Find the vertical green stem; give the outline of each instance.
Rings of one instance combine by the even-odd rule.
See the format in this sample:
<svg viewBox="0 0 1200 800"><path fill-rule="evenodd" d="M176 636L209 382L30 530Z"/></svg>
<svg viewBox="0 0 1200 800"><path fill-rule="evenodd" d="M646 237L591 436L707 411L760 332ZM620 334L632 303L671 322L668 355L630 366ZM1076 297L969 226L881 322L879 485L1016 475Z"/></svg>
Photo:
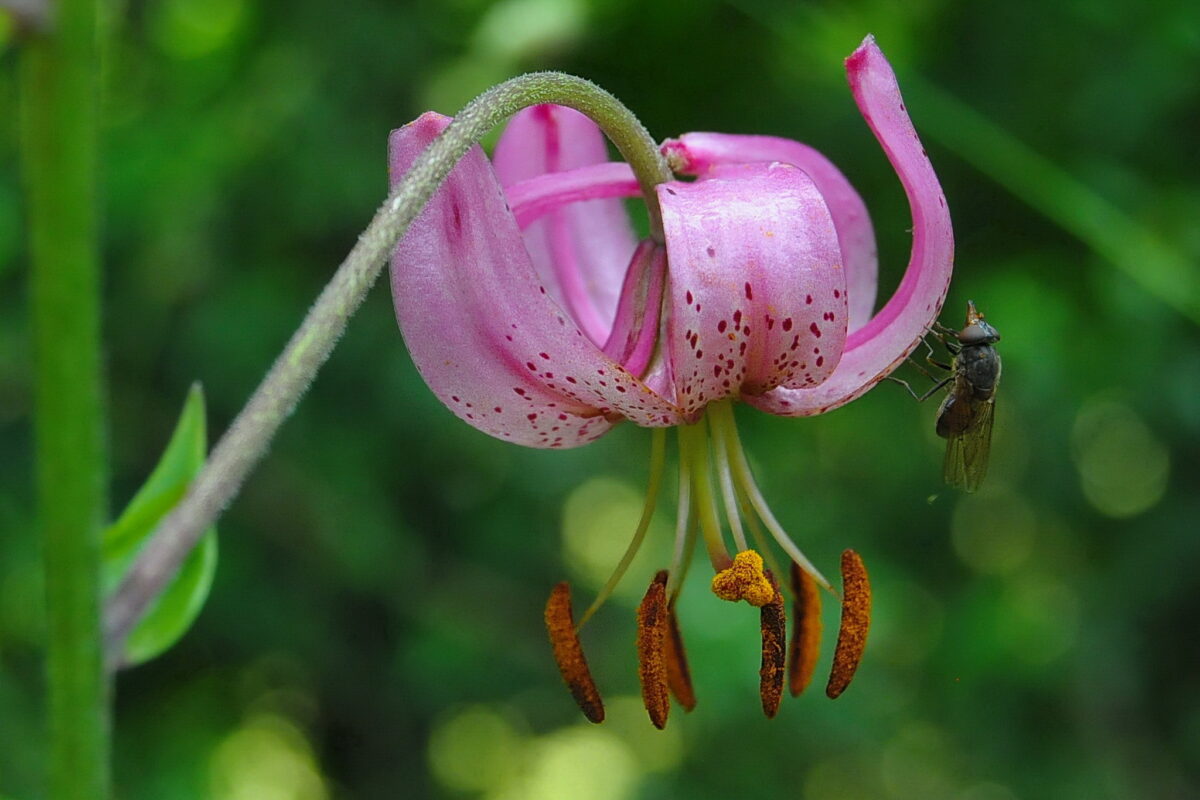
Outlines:
<svg viewBox="0 0 1200 800"><path fill-rule="evenodd" d="M35 439L37 499L45 570L48 622L48 681L50 726L50 796L56 800L101 800L108 796L108 701L100 638L99 537L104 510L105 480L100 363L99 304L96 193L97 129L96 0L57 0L48 31L31 36L21 53L22 147L31 269L31 316L35 354Z"/></svg>

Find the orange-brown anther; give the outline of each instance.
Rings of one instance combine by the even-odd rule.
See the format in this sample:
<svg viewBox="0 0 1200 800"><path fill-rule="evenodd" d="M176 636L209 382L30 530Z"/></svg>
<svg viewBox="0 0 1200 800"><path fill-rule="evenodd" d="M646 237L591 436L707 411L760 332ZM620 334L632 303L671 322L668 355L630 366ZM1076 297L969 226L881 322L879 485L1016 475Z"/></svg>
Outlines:
<svg viewBox="0 0 1200 800"><path fill-rule="evenodd" d="M809 684L813 676L818 656L822 625L820 617L821 604L819 587L810 575L793 562L790 569L791 585L794 599L793 606L793 632L790 644L788 669L790 693L794 696L799 695Z"/></svg>
<svg viewBox="0 0 1200 800"><path fill-rule="evenodd" d="M667 606L665 590L667 571L661 571L656 575L643 599L638 611L638 624L637 647L639 663L639 677L641 684L643 701L651 721L657 729L665 728L669 711L668 676L665 653L668 630L669 611Z"/></svg>
<svg viewBox="0 0 1200 800"><path fill-rule="evenodd" d="M593 680L574 625L569 586L565 581L554 587L545 607L545 620L557 665L570 692L588 720L594 723L603 722L605 715L602 699Z"/></svg>
<svg viewBox="0 0 1200 800"><path fill-rule="evenodd" d="M773 718L778 710L783 691L783 681L785 672L786 632L786 611L783 597L773 576L768 570L766 575L774 590L774 600L760 607L760 614L762 645L762 657L760 671L760 692L763 710L767 718Z"/></svg>
<svg viewBox="0 0 1200 800"><path fill-rule="evenodd" d="M692 711L697 704L692 684L684 646L673 605L668 610L668 628L665 641L664 654L668 685L673 695L686 712Z"/></svg>
<svg viewBox="0 0 1200 800"><path fill-rule="evenodd" d="M842 616L832 668L826 691L827 696L832 699L840 696L850 683L860 662L866 643L870 620L871 600L871 591L867 572L860 556L852 550L846 549L842 555L843 597Z"/></svg>

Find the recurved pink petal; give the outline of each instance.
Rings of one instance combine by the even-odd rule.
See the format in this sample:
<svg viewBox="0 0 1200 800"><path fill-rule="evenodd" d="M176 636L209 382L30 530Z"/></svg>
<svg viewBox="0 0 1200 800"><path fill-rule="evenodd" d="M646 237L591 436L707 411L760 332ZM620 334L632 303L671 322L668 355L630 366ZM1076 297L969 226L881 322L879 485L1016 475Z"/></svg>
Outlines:
<svg viewBox="0 0 1200 800"><path fill-rule="evenodd" d="M602 347L611 329L624 274L636 242L624 209L619 200L593 200L557 210L524 230L525 242L535 266L545 285L592 341ZM540 105L525 109L513 117L497 144L493 159L496 173L506 190L518 183L538 176L609 161L604 135L588 117L572 109L554 105Z"/></svg>
<svg viewBox="0 0 1200 800"><path fill-rule="evenodd" d="M899 287L880 312L848 338L842 359L833 374L822 385L809 389L779 389L762 396L746 400L768 412L789 416L814 415L835 408L861 395L899 365L915 348L939 314L953 270L953 232L945 198L935 174L909 118L892 69L870 35L846 61L852 91L862 113L900 177L909 200L913 219L913 242L909 265Z"/></svg>
<svg viewBox="0 0 1200 800"><path fill-rule="evenodd" d="M518 224L523 230L544 216L560 209L567 204L603 198L640 196L640 187L630 167L623 162L606 162L561 172L544 174L505 187L505 194Z"/></svg>
<svg viewBox="0 0 1200 800"><path fill-rule="evenodd" d="M801 170L785 163L722 165L694 183L669 182L658 187L668 254L668 340L679 406L692 419L710 402L729 396L761 394L781 385L816 385L825 380L839 360L846 334L847 319L844 271L832 218L812 179Z"/></svg>
<svg viewBox="0 0 1200 800"><path fill-rule="evenodd" d="M689 133L663 143L662 150L676 170L685 174L702 175L714 165L779 161L797 166L810 176L825 200L836 228L846 274L850 332L867 323L874 309L877 284L877 248L869 215L862 199L838 168L816 149L796 141L772 136L727 134L699 132Z"/></svg>
<svg viewBox="0 0 1200 800"><path fill-rule="evenodd" d="M538 278L497 179L482 151L476 146L459 163L396 248L392 263L392 286L397 318L414 362L431 389L454 413L480 430L502 439L538 447L572 447L598 438L618 417L627 417L642 425L672 425L679 420L678 410L593 345L547 293ZM450 119L428 113L389 137L389 164L393 184Z"/></svg>

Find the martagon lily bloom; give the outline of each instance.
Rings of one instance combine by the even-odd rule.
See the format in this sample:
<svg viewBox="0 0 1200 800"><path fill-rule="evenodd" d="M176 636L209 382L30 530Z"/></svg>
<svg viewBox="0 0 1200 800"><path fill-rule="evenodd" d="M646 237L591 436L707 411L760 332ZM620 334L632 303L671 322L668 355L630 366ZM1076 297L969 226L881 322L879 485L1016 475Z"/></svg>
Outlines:
<svg viewBox="0 0 1200 800"><path fill-rule="evenodd" d="M643 695L652 723L665 726L671 693L687 711L696 704L673 604L696 541L703 538L714 572L711 589L721 598L759 607L763 644L760 694L768 717L777 711L785 675L794 695L805 688L813 672L820 632L818 587L832 588L779 524L755 483L735 429L733 405L737 400L775 415L794 417L826 413L862 395L908 357L936 319L951 278L954 240L944 194L904 107L893 71L870 36L845 62L855 102L901 179L911 207L913 236L910 263L896 292L875 314L876 251L864 201L823 155L798 142L773 137L693 133L666 142L661 149L673 171L696 179L658 184L665 242L636 241L619 198L639 195L638 184L627 164L609 162L601 132L587 117L563 107L538 105L515 116L500 138L491 163L477 146L461 160L395 251L391 275L397 319L417 368L431 389L460 418L491 436L536 448L569 448L593 441L621 420L656 429L646 510L625 559L577 626L565 582L554 588L545 615L556 660L568 686L589 720L603 720L603 705L577 637L579 628L611 592L641 542L657 497L664 464L662 428L677 427L679 444L677 535L672 565L655 576L639 610L637 648ZM838 697L856 671L866 640L870 603L868 576L857 554L847 549L842 558L842 621L826 694ZM394 183L450 120L429 112L390 136L390 171ZM791 645L785 649L785 605L768 536L786 553L795 622ZM727 551L726 531L737 548Z"/></svg>

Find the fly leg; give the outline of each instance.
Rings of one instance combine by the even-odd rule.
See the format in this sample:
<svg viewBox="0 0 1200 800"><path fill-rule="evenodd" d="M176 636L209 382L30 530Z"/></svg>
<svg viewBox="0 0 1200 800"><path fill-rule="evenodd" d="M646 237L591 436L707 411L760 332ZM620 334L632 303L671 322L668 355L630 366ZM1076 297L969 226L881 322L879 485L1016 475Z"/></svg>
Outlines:
<svg viewBox="0 0 1200 800"><path fill-rule="evenodd" d="M931 388L923 394L918 394L910 385L907 381L891 376L887 376L887 380L902 385L917 402L923 402L947 385L953 380L954 375L948 375L939 381Z"/></svg>

